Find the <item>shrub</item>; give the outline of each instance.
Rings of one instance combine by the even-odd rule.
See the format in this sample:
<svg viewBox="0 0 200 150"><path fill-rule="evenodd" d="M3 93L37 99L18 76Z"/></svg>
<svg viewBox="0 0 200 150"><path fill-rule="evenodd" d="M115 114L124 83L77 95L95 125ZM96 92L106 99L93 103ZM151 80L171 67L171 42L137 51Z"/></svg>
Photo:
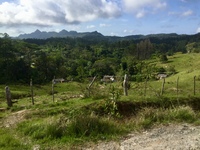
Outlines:
<svg viewBox="0 0 200 150"><path fill-rule="evenodd" d="M162 54L160 57L160 61L164 63L168 61L168 59L166 54Z"/></svg>

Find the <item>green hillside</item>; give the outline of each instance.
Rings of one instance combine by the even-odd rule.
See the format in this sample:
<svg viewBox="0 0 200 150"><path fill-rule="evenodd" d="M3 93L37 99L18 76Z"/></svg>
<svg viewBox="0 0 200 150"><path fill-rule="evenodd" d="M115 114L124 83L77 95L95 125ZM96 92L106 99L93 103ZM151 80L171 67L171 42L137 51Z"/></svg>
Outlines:
<svg viewBox="0 0 200 150"><path fill-rule="evenodd" d="M200 54L198 53L189 53L185 54L177 53L176 54L172 56L168 56L168 60L166 63L162 63L158 60L153 62L157 67L161 67L165 69L167 72L165 73L170 75L165 79L165 93L164 91L165 96L173 97L177 97L177 85L178 87L178 96L180 96L181 97L194 95L194 76L195 78L195 83L196 87L195 92L196 95L200 95ZM149 91L147 87L147 91L150 95L150 97L154 96L152 95L153 91L150 91L150 89L155 91L160 92L162 86L163 80L158 80L154 81L149 81L148 83L150 87L149 86ZM176 71L173 74L169 73L170 68L172 68ZM178 81L178 86L177 83L177 79ZM140 83L143 84L145 83Z"/></svg>
<svg viewBox="0 0 200 150"><path fill-rule="evenodd" d="M90 54L90 50L95 47L88 47L82 53L81 59L77 58L76 62L78 67L72 65L74 61L70 61L68 65L72 68L66 68L64 61L69 61L63 58L63 62L59 62L62 55L55 57L50 57L55 51L58 55L59 50L51 51L47 49L44 51L40 51L42 55L36 54L34 59L38 61L37 67L31 69L31 73L35 73L35 77L40 77L37 83L33 82L33 90L34 106L32 103L30 87L28 82L30 78L27 77L21 84L16 84L12 82L0 85L0 149L6 150L15 149L69 149L80 149L90 143L94 144L99 141L119 140L124 136L131 132L144 130L162 124L167 125L173 123L190 123L195 125L199 125L200 109L200 53L174 53L174 55L168 56L166 61L160 61L160 55L156 55L151 59L140 60L140 58L145 58L148 56L142 54L137 61L127 50L122 53L117 53L120 51L115 51L116 60L114 62L111 53L106 52L106 47L102 47L98 53L95 51L93 54L99 54L91 70L91 61L84 62ZM51 79L54 74L45 67L50 67L54 71L54 61L64 66L58 69L68 77L74 77L75 79L53 85L54 93L52 93L52 84ZM100 81L101 76L97 77L93 85L87 78L85 71L89 74L93 71L103 76L106 72L112 70L110 73L115 73L119 79L114 82L103 83ZM6 103L5 92L5 85L10 87L12 100L16 102L12 107L8 107ZM123 95L124 90L122 86L124 73L129 73L130 79L128 85L130 85L127 96ZM156 79L158 73L169 75L164 79ZM44 58L51 63L41 67L41 63ZM130 51L135 48L135 44L129 44ZM52 76L48 76L45 82L41 82L44 78L51 73ZM122 54L125 55L121 61L117 60ZM152 46L151 41L146 41L146 45ZM75 57L80 50L75 48L77 53L71 56ZM71 76L66 74L72 69ZM4 82L6 76L2 76L2 82ZM49 55L44 55L47 51ZM7 61L2 59L2 63ZM84 64L88 67L80 66ZM138 45L142 46L143 42ZM16 58L16 62L20 61ZM108 69L106 65L110 65ZM94 59L91 54L91 59ZM102 67L101 70L97 67Z"/></svg>

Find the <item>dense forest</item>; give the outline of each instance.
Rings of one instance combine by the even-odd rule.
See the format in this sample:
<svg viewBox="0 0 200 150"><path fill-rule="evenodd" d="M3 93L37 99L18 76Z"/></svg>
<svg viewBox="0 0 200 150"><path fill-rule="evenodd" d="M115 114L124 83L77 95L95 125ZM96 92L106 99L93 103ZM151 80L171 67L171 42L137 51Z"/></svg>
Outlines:
<svg viewBox="0 0 200 150"><path fill-rule="evenodd" d="M138 81L142 80L154 73L158 72L163 69L150 66L145 60L155 57L161 61L165 61L168 55L172 55L177 52L187 53L190 52L200 53L200 34L190 35L179 35L173 36L169 34L164 35L162 34L147 36L143 38L134 39L130 36L125 38L120 38L114 37L104 38L96 36L93 36L81 38L59 38L37 39L14 39L5 33L0 39L0 84L13 83L28 83L32 77L34 83L45 83L49 82L54 78L63 78L67 80L83 81L89 77L97 76L100 78L105 75L110 75L121 76L127 73L132 81Z"/></svg>

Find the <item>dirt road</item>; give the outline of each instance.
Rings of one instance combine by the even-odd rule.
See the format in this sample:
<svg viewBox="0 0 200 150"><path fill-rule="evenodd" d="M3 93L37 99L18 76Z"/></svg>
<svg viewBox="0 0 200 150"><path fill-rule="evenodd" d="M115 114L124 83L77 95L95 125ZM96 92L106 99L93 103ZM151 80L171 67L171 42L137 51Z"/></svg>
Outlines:
<svg viewBox="0 0 200 150"><path fill-rule="evenodd" d="M106 143L104 142L92 145L86 148L83 148L83 150L200 150L200 126L194 126L187 124L184 124L180 125L175 125L161 126L139 133L133 133L128 135L128 136L121 140L117 142L108 142Z"/></svg>

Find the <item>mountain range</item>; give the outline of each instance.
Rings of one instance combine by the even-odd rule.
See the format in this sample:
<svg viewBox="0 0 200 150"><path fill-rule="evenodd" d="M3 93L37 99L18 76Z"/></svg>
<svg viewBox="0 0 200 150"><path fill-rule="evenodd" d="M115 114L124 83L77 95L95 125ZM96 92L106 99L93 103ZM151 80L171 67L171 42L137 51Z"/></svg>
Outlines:
<svg viewBox="0 0 200 150"><path fill-rule="evenodd" d="M29 38L35 39L39 39L56 38L63 38L67 37L76 38L82 38L88 36L93 36L102 37L104 36L100 33L96 31L92 32L85 32L79 33L76 31L71 31L63 30L59 32L49 32L43 31L41 32L40 30L36 30L36 31L29 34L21 34L17 37L15 38L22 39L31 39Z"/></svg>
<svg viewBox="0 0 200 150"><path fill-rule="evenodd" d="M185 34L180 35L175 33L171 33L167 34L163 33L158 34L140 35L133 35L121 37L119 36L105 36L100 33L96 31L90 32L83 32L71 31L63 30L59 32L49 32L37 30L36 31L29 34L21 34L17 37L15 38L20 39L40 39L57 38L64 38L68 37L73 38L85 38L93 40L97 39L98 40L107 40L111 41L124 40L137 40L148 38L157 38L162 39L169 38L186 37L191 35L183 35Z"/></svg>

